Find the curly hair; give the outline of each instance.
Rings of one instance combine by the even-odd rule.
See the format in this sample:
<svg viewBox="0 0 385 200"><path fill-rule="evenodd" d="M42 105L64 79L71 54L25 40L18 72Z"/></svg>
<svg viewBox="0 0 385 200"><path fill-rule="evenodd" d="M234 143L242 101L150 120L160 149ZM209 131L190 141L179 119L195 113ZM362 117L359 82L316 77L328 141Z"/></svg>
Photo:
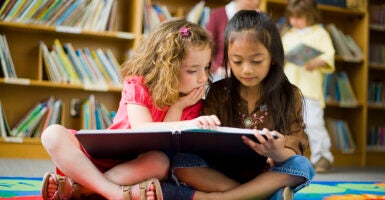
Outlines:
<svg viewBox="0 0 385 200"><path fill-rule="evenodd" d="M144 83L148 88L155 106L162 108L173 104L179 99L179 79L180 63L187 51L187 48L197 47L201 49L209 48L212 49L212 42L208 33L201 27L197 24L192 23L180 18L175 18L164 22L157 26L143 42L143 43L137 50L134 55L123 64L121 72L124 79L134 76L144 76Z"/></svg>

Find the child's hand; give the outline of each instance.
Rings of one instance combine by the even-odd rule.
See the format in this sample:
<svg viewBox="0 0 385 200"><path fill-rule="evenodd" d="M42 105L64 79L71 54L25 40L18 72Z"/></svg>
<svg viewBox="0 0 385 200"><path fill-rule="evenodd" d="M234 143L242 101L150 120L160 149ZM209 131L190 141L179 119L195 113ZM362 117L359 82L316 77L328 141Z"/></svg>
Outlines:
<svg viewBox="0 0 385 200"><path fill-rule="evenodd" d="M316 58L314 59L313 59L306 63L305 68L310 71L312 71L316 69L325 65L327 64L322 60L317 58Z"/></svg>
<svg viewBox="0 0 385 200"><path fill-rule="evenodd" d="M201 116L194 119L192 121L194 124L195 125L200 128L210 129L214 130L215 129L220 125L220 121L216 115L211 115L209 116Z"/></svg>
<svg viewBox="0 0 385 200"><path fill-rule="evenodd" d="M272 134L271 133L268 129L264 128L262 131L266 136L266 140L261 134L257 133L253 134L259 142L259 143L256 142L249 138L245 136L242 136L243 141L251 148L256 152L261 155L270 158L274 161L279 162L287 159L283 157L284 148L284 144L285 140L283 135L276 131L272 131L279 137L275 139L274 139Z"/></svg>
<svg viewBox="0 0 385 200"><path fill-rule="evenodd" d="M193 105L199 101L204 96L205 92L205 86L203 86L201 87L193 89L190 93L189 92L186 96L180 97L178 101L173 105L178 106L179 106L183 109L189 106Z"/></svg>

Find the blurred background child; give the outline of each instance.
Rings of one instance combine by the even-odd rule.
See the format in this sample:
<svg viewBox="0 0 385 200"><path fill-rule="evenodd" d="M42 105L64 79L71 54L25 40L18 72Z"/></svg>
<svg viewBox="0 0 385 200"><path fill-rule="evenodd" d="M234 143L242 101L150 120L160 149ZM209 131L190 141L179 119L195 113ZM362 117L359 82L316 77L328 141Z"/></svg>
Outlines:
<svg viewBox="0 0 385 200"><path fill-rule="evenodd" d="M334 159L330 149L331 144L329 135L325 126L324 113L325 102L323 92L323 83L325 74L334 72L335 68L334 63L334 54L335 52L331 38L329 34L320 23L320 13L318 9L316 0L289 0L286 9L286 16L291 27L282 37L283 46L286 53L300 44L305 44L323 52L320 56L314 58L305 63L302 67L290 62L286 62L284 70L291 83L300 88L305 99L304 117L306 125L306 131L308 135L311 154L310 160L314 166L316 172L325 172L330 170Z"/></svg>

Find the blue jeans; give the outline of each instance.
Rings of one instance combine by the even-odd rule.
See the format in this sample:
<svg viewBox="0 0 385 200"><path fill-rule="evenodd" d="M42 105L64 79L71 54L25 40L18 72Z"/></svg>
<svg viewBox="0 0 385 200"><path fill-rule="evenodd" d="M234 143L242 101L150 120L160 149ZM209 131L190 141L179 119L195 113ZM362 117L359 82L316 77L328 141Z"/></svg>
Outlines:
<svg viewBox="0 0 385 200"><path fill-rule="evenodd" d="M280 163L277 163L271 168L268 170L274 172L287 174L295 176L299 176L305 178L305 181L301 184L292 189L295 193L304 187L309 185L314 175L314 170L310 162L305 156L295 155L290 158L284 162ZM179 154L174 157L172 162L171 169L171 173L172 177L176 183L174 187L178 188L179 191L182 190L185 192L178 194L184 194L187 196L183 197L170 197L170 199L187 199L191 200L193 196L194 190L186 185L180 183L174 174L174 170L177 168L184 168L204 166L209 166L203 159L196 155L192 154ZM171 191L170 187L165 188L164 194L166 198L168 196L167 191ZM275 194L269 199L275 199Z"/></svg>

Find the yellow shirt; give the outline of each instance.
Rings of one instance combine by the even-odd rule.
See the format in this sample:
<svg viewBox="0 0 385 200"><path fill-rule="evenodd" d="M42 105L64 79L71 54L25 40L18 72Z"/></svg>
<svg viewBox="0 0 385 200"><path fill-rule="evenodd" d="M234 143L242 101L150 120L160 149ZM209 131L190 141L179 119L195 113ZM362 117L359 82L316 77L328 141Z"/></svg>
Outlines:
<svg viewBox="0 0 385 200"><path fill-rule="evenodd" d="M334 59L335 50L330 36L328 32L321 25L317 24L306 28L303 30L297 30L293 28L283 35L282 40L285 52L288 52L297 45L301 43L305 44L319 50L324 53L317 57L322 60L327 64L312 71L306 70L304 66L297 66L296 64L289 62L285 62L284 70L290 82L298 87L301 91L304 97L313 99L319 101L323 108L325 104L323 88L324 74L332 73L335 70Z"/></svg>

